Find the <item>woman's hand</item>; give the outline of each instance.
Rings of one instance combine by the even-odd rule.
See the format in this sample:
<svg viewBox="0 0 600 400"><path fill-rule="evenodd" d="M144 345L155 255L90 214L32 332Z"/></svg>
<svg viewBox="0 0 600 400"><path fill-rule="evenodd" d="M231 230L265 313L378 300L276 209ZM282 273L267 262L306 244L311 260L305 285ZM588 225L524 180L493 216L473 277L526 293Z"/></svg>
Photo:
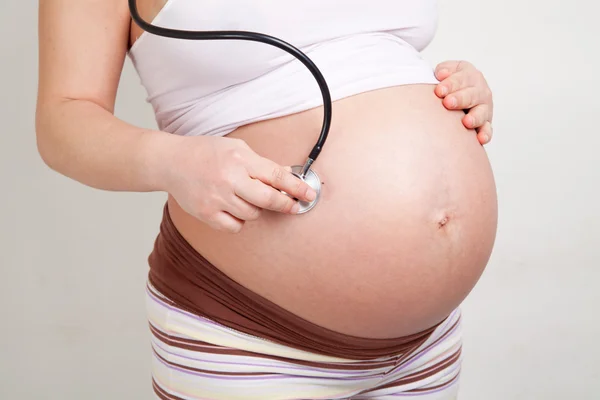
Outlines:
<svg viewBox="0 0 600 400"><path fill-rule="evenodd" d="M281 190L299 200L312 201L316 196L315 191L304 182L292 174L289 169L278 165L274 162L258 155L243 140L224 137L181 137L168 151L169 155L163 165L163 180L165 188L185 211L215 229L235 233L240 232L245 222L258 219L262 209L295 215L299 209L299 204Z"/></svg>
<svg viewBox="0 0 600 400"><path fill-rule="evenodd" d="M466 114L462 121L465 127L476 130L478 139L481 144L487 144L492 138L493 99L491 90L482 73L471 64L465 61L446 61L437 66L435 72L436 78L440 81L435 90L436 95L442 99L445 107L452 110L465 110Z"/></svg>

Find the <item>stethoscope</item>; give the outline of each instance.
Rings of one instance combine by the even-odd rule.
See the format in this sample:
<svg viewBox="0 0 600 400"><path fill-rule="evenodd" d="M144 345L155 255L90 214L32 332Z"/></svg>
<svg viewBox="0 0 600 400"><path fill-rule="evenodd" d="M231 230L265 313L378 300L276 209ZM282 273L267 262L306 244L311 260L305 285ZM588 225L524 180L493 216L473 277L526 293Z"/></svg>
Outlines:
<svg viewBox="0 0 600 400"><path fill-rule="evenodd" d="M275 37L259 33L244 31L190 31L165 28L156 26L143 20L139 14L136 0L129 0L129 7L133 21L145 31L154 35L172 38L190 40L244 40L265 43L286 51L303 63L310 71L318 83L323 98L324 112L324 119L320 135L316 144L310 153L304 166L298 165L292 166L292 173L315 190L317 194L316 198L311 202L299 201L300 213L305 213L309 211L317 204L321 194L321 179L311 167L321 153L331 127L332 113L332 101L328 86L321 72L310 58L297 48L286 42Z"/></svg>

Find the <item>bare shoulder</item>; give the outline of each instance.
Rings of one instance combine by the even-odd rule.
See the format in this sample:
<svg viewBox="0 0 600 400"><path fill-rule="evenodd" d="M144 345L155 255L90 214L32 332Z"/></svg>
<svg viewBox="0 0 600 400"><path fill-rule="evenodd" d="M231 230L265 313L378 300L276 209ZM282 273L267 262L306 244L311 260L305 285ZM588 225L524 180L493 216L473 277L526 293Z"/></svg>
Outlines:
<svg viewBox="0 0 600 400"><path fill-rule="evenodd" d="M39 89L38 98L39 102L61 99L83 99L95 102L108 110L113 110L117 87L129 43L130 17L127 0L39 0L39 7Z"/></svg>

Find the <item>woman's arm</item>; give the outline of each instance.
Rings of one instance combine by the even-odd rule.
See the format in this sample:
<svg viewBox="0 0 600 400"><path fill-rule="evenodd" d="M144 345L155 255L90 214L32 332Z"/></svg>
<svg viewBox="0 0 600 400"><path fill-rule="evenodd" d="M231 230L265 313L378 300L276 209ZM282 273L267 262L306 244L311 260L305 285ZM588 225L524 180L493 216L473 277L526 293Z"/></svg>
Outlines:
<svg viewBox="0 0 600 400"><path fill-rule="evenodd" d="M308 185L295 177L285 168L259 156L239 139L207 137L181 137L157 131L140 129L116 118L113 114L117 89L128 45L130 16L126 0L40 0L39 21L40 72L36 124L38 148L43 160L56 171L89 186L111 191L165 191L172 194L185 211L216 229L239 233L245 221L257 219L262 209L295 214L300 206L281 190L298 199L310 201L317 195Z"/></svg>
<svg viewBox="0 0 600 400"><path fill-rule="evenodd" d="M101 189L119 191L147 191L164 190L158 157L169 157L168 150L176 139L165 133L141 129L116 118L113 114L117 89L128 45L130 21L127 3L121 0L41 0L39 6L39 82L36 124L38 148L41 156L48 166L60 173L87 185Z"/></svg>

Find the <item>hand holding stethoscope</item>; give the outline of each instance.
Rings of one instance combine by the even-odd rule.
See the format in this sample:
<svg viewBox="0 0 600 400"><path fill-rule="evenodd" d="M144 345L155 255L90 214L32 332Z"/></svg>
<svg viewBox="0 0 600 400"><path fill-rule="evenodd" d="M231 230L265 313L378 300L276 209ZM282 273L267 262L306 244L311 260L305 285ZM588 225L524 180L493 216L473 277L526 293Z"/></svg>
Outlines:
<svg viewBox="0 0 600 400"><path fill-rule="evenodd" d="M324 114L324 120L319 139L311 151L304 165L292 166L292 174L310 186L316 193L313 200L298 198L298 214L307 212L313 208L319 200L321 191L321 180L311 167L322 151L330 129L332 116L332 101L328 86L323 76L315 64L305 54L295 47L280 39L259 33L242 31L187 31L158 27L144 21L139 14L136 0L129 0L129 7L133 21L143 29L149 33L165 37L188 40L241 40L265 43L279 48L291 54L304 64L310 71L316 80L323 96ZM289 190L295 188L284 182L277 182L284 187L273 186L293 197L298 195Z"/></svg>

